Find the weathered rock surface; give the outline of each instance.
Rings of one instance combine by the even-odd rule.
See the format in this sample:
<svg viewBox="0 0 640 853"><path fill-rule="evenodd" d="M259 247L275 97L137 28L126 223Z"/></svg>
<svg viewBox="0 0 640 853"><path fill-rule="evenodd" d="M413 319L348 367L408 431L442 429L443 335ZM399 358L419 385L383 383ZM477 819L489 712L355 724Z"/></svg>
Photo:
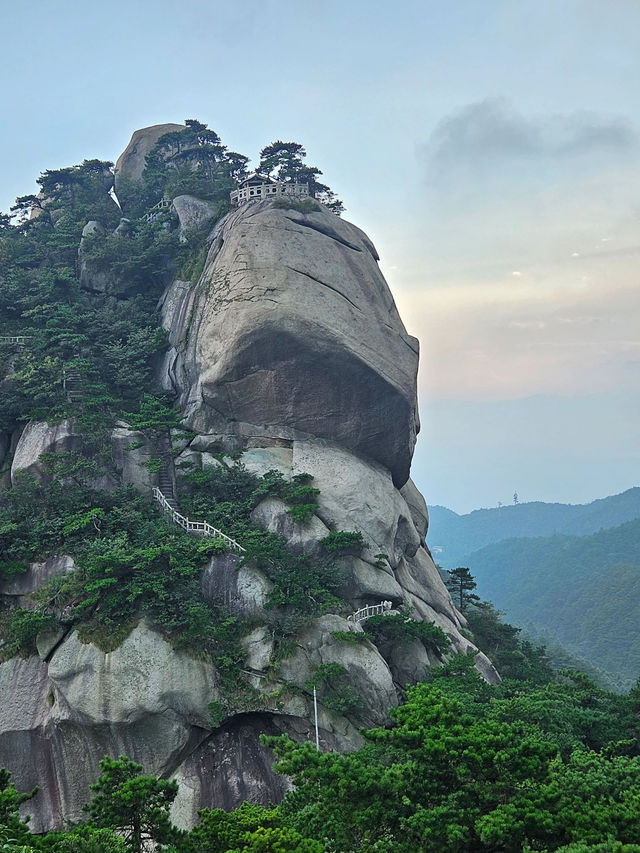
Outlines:
<svg viewBox="0 0 640 853"><path fill-rule="evenodd" d="M173 209L178 217L181 236L187 238L190 231L199 229L212 218L216 210L216 206L210 202L188 195L181 195L173 198Z"/></svg>
<svg viewBox="0 0 640 853"><path fill-rule="evenodd" d="M113 652L105 653L90 643L82 643L74 631L56 651L49 664L49 675L60 694L77 715L96 723L121 723L134 721L149 715L160 714L172 711L191 724L206 726L209 718L207 704L220 698L212 666L177 652L162 637L143 623L138 625L121 645Z"/></svg>
<svg viewBox="0 0 640 853"><path fill-rule="evenodd" d="M138 130L134 132L129 143L116 162L115 169L115 183L116 193L120 194L125 187L127 181L138 181L142 176L145 166L146 157L158 141L164 134L182 129L183 125L167 123L152 126Z"/></svg>
<svg viewBox="0 0 640 853"><path fill-rule="evenodd" d="M182 282L166 296L164 314L174 348L164 365L165 384L176 392L195 432L255 433L285 439L301 434L327 439L386 466L398 487L406 482L418 424L416 402L417 341L406 333L369 241L359 229L325 210L309 214L273 208L266 202L244 206L227 216L217 228L199 287L186 290Z"/></svg>
<svg viewBox="0 0 640 853"><path fill-rule="evenodd" d="M285 658L280 665L280 678L303 689L306 683L313 675L318 665L335 663L343 666L348 673L350 682L365 704L364 719L368 725L379 725L388 720L388 710L399 704L389 668L377 649L370 643L348 644L334 638L333 632L350 630L346 620L336 615L327 615L313 621L299 637L296 654L289 658Z"/></svg>
<svg viewBox="0 0 640 853"><path fill-rule="evenodd" d="M50 452L73 451L78 449L80 442L80 436L74 429L70 420L64 420L55 426L51 426L45 422L29 422L22 432L15 451L11 468L11 479L14 484L16 475L20 472L26 472L42 482L47 482L47 476L40 460L41 453Z"/></svg>
<svg viewBox="0 0 640 853"><path fill-rule="evenodd" d="M157 475L150 473L144 463L153 457L155 452L148 438L143 433L130 429L126 424L122 423L115 427L111 435L111 445L113 462L123 484L132 486L142 493L150 493L153 486L157 484Z"/></svg>
<svg viewBox="0 0 640 853"><path fill-rule="evenodd" d="M424 498L410 478L399 491L407 504L416 529L422 541L424 541L428 530L429 518L427 506Z"/></svg>
<svg viewBox="0 0 640 853"><path fill-rule="evenodd" d="M15 597L17 605L23 607L28 605L24 599L36 592L50 580L68 573L75 569L74 559L68 555L62 555L49 558L42 562L36 562L29 564L27 571L23 574L16 575L5 581L0 581L0 595Z"/></svg>
<svg viewBox="0 0 640 853"><path fill-rule="evenodd" d="M197 747L172 776L179 784L179 792L171 811L172 820L181 828L190 828L198 821L197 812L205 802L230 810L245 801L262 804L280 801L289 787L287 780L273 771L273 753L259 742L260 734L290 734L298 739L309 734L308 722L266 714L252 714L237 718Z"/></svg>
<svg viewBox="0 0 640 853"><path fill-rule="evenodd" d="M212 667L173 650L161 636L141 623L117 650L105 654L92 645L81 643L74 632L55 650L48 664L36 656L25 660L18 657L0 665L0 754L3 766L10 768L19 790L26 790L37 784L42 788L36 799L24 805L22 812L33 815L32 830L36 832L62 824L62 818L80 820L82 804L90 798L89 783L99 775L98 760L105 754L116 756L126 754L156 774L171 774L208 734L208 703L220 699Z"/></svg>
<svg viewBox="0 0 640 853"><path fill-rule="evenodd" d="M230 554L212 558L203 571L201 577L201 590L205 599L223 604L230 612L251 618L259 615L263 612L273 585L261 571L250 564L242 565L240 557Z"/></svg>

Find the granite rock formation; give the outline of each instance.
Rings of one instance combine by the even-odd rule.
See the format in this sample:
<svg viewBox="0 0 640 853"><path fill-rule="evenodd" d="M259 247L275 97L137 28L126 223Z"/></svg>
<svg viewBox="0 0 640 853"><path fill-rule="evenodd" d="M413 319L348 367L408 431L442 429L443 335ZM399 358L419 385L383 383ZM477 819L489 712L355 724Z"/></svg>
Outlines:
<svg viewBox="0 0 640 853"><path fill-rule="evenodd" d="M364 710L345 714L319 704L320 737L323 748L345 750L361 745L360 727L384 724L403 687L420 679L444 658L416 641L398 647L340 641L342 632L363 630L345 619L347 612L385 600L417 619L433 622L449 636L453 653L475 653L476 665L489 681L499 678L488 660L464 636L464 619L455 609L424 541L429 519L424 499L408 476L419 423L416 400L418 342L406 332L377 263L377 251L363 232L320 205L308 213L263 202L249 203L223 217L209 236L207 262L197 283L176 279L166 288L160 307L170 346L157 371L160 384L172 394L192 434L182 439L177 464L187 462L197 468L241 463L257 476L276 469L286 478L309 473L320 492L316 516L304 523L293 521L281 500L267 497L253 511L254 522L283 536L292 552L314 554L330 529L360 532L368 546L359 554L340 557L342 610L312 620L300 630L291 656L275 660L271 611L264 610L272 583L257 567L233 554L213 558L202 570L201 594L254 621L244 640L246 676L261 699L253 708L229 709L217 720L209 712L223 697L215 667L173 649L156 628L142 619L118 649L104 653L71 630L38 636L38 656L0 663L0 765L10 769L20 790L40 785L40 794L22 807L36 832L79 818L103 754L127 754L150 771L181 782L173 819L189 827L202 806L233 808L243 801L278 801L289 783L272 771L272 757L259 741L259 734L284 732L297 739L312 738L313 701L307 683L318 665L337 664L344 668ZM13 454L12 477L21 469L42 478L40 452L77 448L73 423L28 425L19 439L5 440L7 459ZM149 495L156 481L144 465L153 452L144 436L119 422L112 433L113 468L120 480ZM161 135L180 126L159 125L136 132L116 166L116 189L141 178L145 156ZM34 564L25 578L0 585L0 595L30 607L30 597L47 578L74 569L69 557ZM184 234L204 224L212 211L206 202L183 195L173 201Z"/></svg>

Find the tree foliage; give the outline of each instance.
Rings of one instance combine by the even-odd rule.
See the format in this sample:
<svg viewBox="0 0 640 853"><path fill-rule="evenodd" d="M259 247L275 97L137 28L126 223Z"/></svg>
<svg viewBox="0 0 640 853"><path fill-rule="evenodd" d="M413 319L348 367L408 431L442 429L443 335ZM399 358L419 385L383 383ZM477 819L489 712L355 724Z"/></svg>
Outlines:
<svg viewBox="0 0 640 853"><path fill-rule="evenodd" d="M89 815L91 823L98 827L116 829L122 834L126 844L133 853L144 853L147 840L162 844L168 843L175 835L169 816L169 809L177 794L178 786L175 781L162 780L142 773L142 766L121 755L119 759L103 758L100 762L101 775L90 788L94 795L91 801L85 808Z"/></svg>
<svg viewBox="0 0 640 853"><path fill-rule="evenodd" d="M278 181L291 181L308 185L311 197L317 199L326 205L336 213L341 213L345 209L342 203L328 186L318 180L318 176L322 174L321 170L313 166L309 166L304 162L307 155L304 147L298 143L278 140L261 149L258 171Z"/></svg>

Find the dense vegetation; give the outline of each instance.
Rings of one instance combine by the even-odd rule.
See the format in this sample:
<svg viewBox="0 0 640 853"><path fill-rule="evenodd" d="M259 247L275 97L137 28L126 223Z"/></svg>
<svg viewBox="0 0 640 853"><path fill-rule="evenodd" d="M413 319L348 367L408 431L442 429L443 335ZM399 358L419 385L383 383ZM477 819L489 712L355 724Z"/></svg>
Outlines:
<svg viewBox="0 0 640 853"><path fill-rule="evenodd" d="M72 415L87 431L103 430L118 417L136 411L143 395L154 390L152 370L155 356L166 347L166 335L159 325L156 302L171 277L178 272L187 279L196 278L203 265L207 234L213 222L229 210L229 193L247 173L248 157L229 151L215 132L196 120L188 120L183 129L163 135L148 156L141 181L118 183L120 208L111 195L114 182L112 163L91 159L72 167L45 171L38 180L40 194L20 197L12 209L14 216L0 215L0 335L25 335L28 340L21 349L0 344L0 391L4 403L0 412L0 432L12 432L18 423L31 419L55 422ZM327 186L316 181L321 171L304 163L305 151L300 144L277 142L261 151L261 167L279 179L311 181L311 191L338 209L342 206ZM147 215L161 198L190 193L211 202L212 219L185 241L179 239L176 222L168 209L150 219ZM65 391L65 378L79 377L83 399L70 400ZM90 221L98 223L83 239L80 258L78 252L84 227Z"/></svg>
<svg viewBox="0 0 640 853"><path fill-rule="evenodd" d="M365 747L348 755L318 752L311 744L297 745L284 736L266 739L279 757L278 770L291 776L295 786L278 807L262 808L246 804L234 812L203 809L198 824L189 834L172 827L167 811L177 792L177 784L142 774L142 768L125 758L105 759L88 808L88 822L65 833L53 832L41 838L31 836L16 812L20 802L31 794L18 794L6 774L0 776L0 843L6 839L6 851L34 850L61 853L139 853L150 838L172 853L236 853L254 851L309 853L336 851L367 853L483 853L541 851L572 853L639 853L640 823L640 703L638 687L628 697L604 692L583 676L569 673L542 683L508 680L490 687L475 672L471 658L458 657L448 666L432 672L429 681L407 690L407 702L392 712L393 725L365 732Z"/></svg>
<svg viewBox="0 0 640 853"><path fill-rule="evenodd" d="M0 578L12 578L27 570L27 562L64 552L73 556L77 570L49 582L36 594L35 609L0 610L1 657L34 653L37 634L45 628L79 629L80 636L107 650L117 647L143 615L178 648L213 662L227 686L229 708L247 701L238 695L244 654L238 640L253 627L248 621L227 613L221 603L203 600L200 589L200 575L207 560L227 551L223 539L196 539L164 520L147 498L127 487L109 491L93 488L90 478L96 475L95 465L88 468L73 454L50 454L51 482L44 486L27 476L0 497ZM272 610L271 624L281 657L287 649L287 640L311 618L327 611L341 612L346 606L335 594L340 580L332 549L317 557L290 554L282 537L262 529L251 521L251 512L266 495L278 496L288 504L292 518L307 517L315 508L318 490L309 485L310 476L301 475L288 482L274 471L259 479L240 466L220 466L184 475L182 505L186 511L227 531L247 548L242 558L263 571L273 584L267 606ZM75 472L76 482L70 482L69 471Z"/></svg>
<svg viewBox="0 0 640 853"><path fill-rule="evenodd" d="M589 660L607 673L624 689L628 689L640 672L640 631L636 620L640 601L640 521L636 520L592 535L579 537L557 536L544 538L509 540L487 547L470 556L468 564L484 596L491 598L508 616L534 634L563 645L572 654Z"/></svg>

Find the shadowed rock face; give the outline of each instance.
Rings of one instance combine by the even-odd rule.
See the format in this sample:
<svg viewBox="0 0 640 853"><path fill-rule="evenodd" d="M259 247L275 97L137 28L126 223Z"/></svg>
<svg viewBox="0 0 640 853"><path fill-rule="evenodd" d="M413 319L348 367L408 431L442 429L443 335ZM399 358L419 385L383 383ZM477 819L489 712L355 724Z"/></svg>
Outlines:
<svg viewBox="0 0 640 853"><path fill-rule="evenodd" d="M406 483L417 431L416 387L418 341L407 334L378 265L374 247L360 230L324 209L308 214L274 208L265 202L245 206L228 216L217 228L198 289L186 290L180 282L168 293L164 304L165 322L175 346L166 363L165 383L178 393L192 429L209 434L233 423L238 434L258 424L273 439L306 435L327 439L386 466L398 487Z"/></svg>

